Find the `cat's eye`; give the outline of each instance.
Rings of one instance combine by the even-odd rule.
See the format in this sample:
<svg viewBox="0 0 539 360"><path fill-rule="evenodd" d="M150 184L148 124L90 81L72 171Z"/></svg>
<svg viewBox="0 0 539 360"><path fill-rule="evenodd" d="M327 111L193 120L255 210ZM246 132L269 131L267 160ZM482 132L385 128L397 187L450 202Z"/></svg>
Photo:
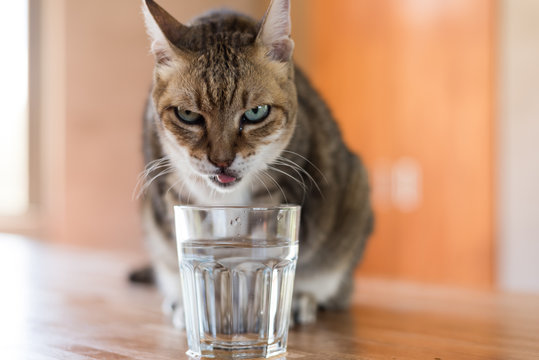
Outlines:
<svg viewBox="0 0 539 360"><path fill-rule="evenodd" d="M266 118L267 118L269 114L271 109L269 105L262 105L251 109L245 112L243 116L243 120L246 122L251 123L257 123L262 121Z"/></svg>
<svg viewBox="0 0 539 360"><path fill-rule="evenodd" d="M174 110L176 117L185 124L192 125L202 124L204 119L203 118L201 114L188 110L182 109L178 107L175 107Z"/></svg>

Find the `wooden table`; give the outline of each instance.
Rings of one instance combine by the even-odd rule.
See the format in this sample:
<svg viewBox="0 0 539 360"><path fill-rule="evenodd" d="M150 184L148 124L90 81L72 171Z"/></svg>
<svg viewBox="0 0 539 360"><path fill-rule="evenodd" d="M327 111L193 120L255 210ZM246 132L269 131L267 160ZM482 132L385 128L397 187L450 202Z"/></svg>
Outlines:
<svg viewBox="0 0 539 360"><path fill-rule="evenodd" d="M183 333L174 329L160 311L160 296L154 288L130 285L126 280L126 272L143 259L140 255L124 253L106 253L54 247L11 236L0 236L0 277L1 281L0 324L0 359L186 359L186 341ZM290 331L288 359L317 360L393 359L539 359L539 296L479 292L365 279L360 279L351 311L338 313L321 313L317 324L298 328Z"/></svg>

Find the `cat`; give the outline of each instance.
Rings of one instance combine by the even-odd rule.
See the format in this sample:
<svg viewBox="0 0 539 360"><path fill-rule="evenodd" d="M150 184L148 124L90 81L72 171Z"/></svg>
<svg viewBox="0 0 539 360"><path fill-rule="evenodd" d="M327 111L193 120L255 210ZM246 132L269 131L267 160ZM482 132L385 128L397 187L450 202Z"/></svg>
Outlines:
<svg viewBox="0 0 539 360"><path fill-rule="evenodd" d="M327 106L292 59L294 43L290 36L290 0L272 0L262 21L257 22L244 15L230 11L214 11L201 16L184 26L152 0L143 0L143 11L155 61L153 85L144 115L144 157L146 165L142 213L146 237L156 280L165 297L165 310L169 309L176 327L183 327L182 304L173 222L173 206L179 204L218 205L234 205L295 203L302 205L300 233L300 253L297 266L293 300L293 319L298 323L314 323L318 308L343 309L349 305L355 267L362 255L373 225L367 172L358 157L349 151Z"/></svg>

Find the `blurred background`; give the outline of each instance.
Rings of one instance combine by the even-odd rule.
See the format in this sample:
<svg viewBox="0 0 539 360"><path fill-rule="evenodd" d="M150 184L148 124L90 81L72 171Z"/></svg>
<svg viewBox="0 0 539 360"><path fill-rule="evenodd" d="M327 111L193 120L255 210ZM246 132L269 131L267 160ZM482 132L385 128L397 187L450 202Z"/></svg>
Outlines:
<svg viewBox="0 0 539 360"><path fill-rule="evenodd" d="M292 0L295 58L331 106L349 146L361 155L369 170L377 225L358 275L470 287L539 292L539 56L539 0ZM0 34L2 46L0 96L0 231L29 235L45 242L119 251L139 252L144 250L137 202L132 196L142 165L141 148L141 116L151 83L153 63L138 0L18 0L0 15ZM161 5L183 22L212 7L230 7L261 19L269 0L159 0Z"/></svg>

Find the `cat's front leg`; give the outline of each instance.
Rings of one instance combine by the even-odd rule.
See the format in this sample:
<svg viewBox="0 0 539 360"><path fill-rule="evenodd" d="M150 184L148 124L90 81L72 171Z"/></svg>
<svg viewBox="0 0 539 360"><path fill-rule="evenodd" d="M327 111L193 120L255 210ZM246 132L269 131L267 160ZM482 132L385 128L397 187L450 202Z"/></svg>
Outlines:
<svg viewBox="0 0 539 360"><path fill-rule="evenodd" d="M313 294L305 293L294 293L292 302L291 313L290 326L311 324L316 322L317 314L318 307L316 299Z"/></svg>
<svg viewBox="0 0 539 360"><path fill-rule="evenodd" d="M168 267L163 263L158 263L155 265L156 273L156 280L161 291L164 295L164 299L162 305L162 312L169 317L176 328L181 330L185 328L183 301L181 293L179 273L177 267Z"/></svg>

